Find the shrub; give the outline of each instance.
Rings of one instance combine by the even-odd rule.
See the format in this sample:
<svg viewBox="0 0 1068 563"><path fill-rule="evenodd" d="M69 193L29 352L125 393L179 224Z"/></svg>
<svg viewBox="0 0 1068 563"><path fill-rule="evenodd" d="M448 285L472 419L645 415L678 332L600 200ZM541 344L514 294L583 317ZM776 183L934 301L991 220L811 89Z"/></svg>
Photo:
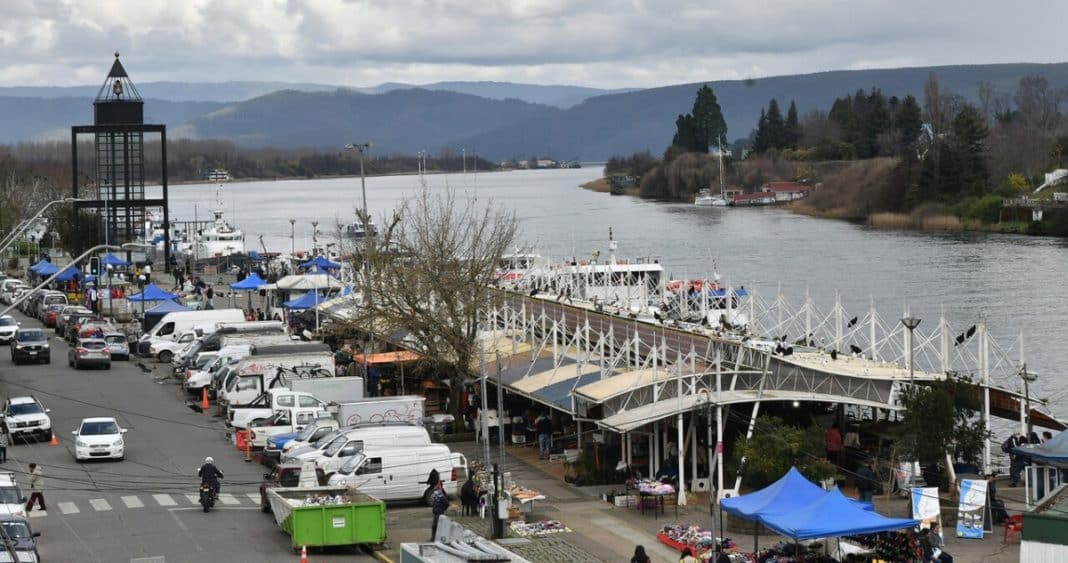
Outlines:
<svg viewBox="0 0 1068 563"><path fill-rule="evenodd" d="M791 466L796 466L800 472L810 479L816 481L821 481L835 476L836 468L822 457L824 451L823 430L817 427L802 428L789 425L780 418L772 416L765 416L757 419L752 437L741 444L735 451L736 463L743 455L746 459L743 470L744 479L749 486L762 487L773 482L783 476Z"/></svg>

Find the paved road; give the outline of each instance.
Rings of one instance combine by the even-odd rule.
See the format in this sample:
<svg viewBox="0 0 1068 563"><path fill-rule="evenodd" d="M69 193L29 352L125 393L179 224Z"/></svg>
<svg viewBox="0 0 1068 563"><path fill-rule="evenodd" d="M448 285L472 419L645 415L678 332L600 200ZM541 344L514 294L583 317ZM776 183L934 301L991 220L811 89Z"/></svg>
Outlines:
<svg viewBox="0 0 1068 563"><path fill-rule="evenodd" d="M67 347L61 340L52 339L52 365L13 366L6 350L0 350L0 397L35 395L49 409L59 444L19 444L8 449L8 461L0 469L15 472L24 489L28 490L27 463L36 462L45 469L47 512L31 512L31 522L41 534L39 551L44 561L89 563L94 562L169 563L217 561L240 562L296 562L287 535L278 528L272 517L259 511L258 482L265 470L261 465L243 463L243 458L224 438L223 424L217 418L192 412L185 405L182 390L170 380L158 380L133 362L115 362L111 370L75 370L66 366ZM120 462L99 461L77 464L72 457L73 431L83 417L115 416L126 429L127 458ZM221 504L212 512L204 515L196 501L198 467L209 454L225 474ZM313 554L312 560L372 560L369 556L343 551ZM36 321L20 318L24 326L37 326Z"/></svg>

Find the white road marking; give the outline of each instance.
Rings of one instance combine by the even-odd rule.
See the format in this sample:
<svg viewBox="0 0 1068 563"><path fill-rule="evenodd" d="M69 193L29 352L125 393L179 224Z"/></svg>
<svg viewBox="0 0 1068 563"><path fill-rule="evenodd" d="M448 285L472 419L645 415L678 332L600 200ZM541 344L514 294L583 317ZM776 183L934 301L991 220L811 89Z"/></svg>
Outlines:
<svg viewBox="0 0 1068 563"><path fill-rule="evenodd" d="M122 499L127 508L141 508L144 506L141 500L136 496L123 496Z"/></svg>
<svg viewBox="0 0 1068 563"><path fill-rule="evenodd" d="M229 505L233 505L240 504L240 501L231 494L227 493L220 493L219 496L219 500L222 504Z"/></svg>
<svg viewBox="0 0 1068 563"><path fill-rule="evenodd" d="M39 511L33 511L29 512L28 516L31 518L38 518L47 517L48 514L47 511L41 510L37 510Z"/></svg>
<svg viewBox="0 0 1068 563"><path fill-rule="evenodd" d="M154 500L161 506L165 507L176 506L176 503L170 495L164 494L152 494Z"/></svg>
<svg viewBox="0 0 1068 563"><path fill-rule="evenodd" d="M247 493L247 497L252 501L257 504L261 503L261 498L259 494L260 493Z"/></svg>
<svg viewBox="0 0 1068 563"><path fill-rule="evenodd" d="M74 502L59 502L58 505L61 513L65 515L70 514L76 514L80 512L79 508L78 508ZM31 511L31 515L33 514Z"/></svg>
<svg viewBox="0 0 1068 563"><path fill-rule="evenodd" d="M100 498L102 499L92 499L89 501L93 508L97 511L109 511L113 509L106 499Z"/></svg>
<svg viewBox="0 0 1068 563"><path fill-rule="evenodd" d="M191 503L195 504L199 504L199 495L193 494L186 494L184 495Z"/></svg>

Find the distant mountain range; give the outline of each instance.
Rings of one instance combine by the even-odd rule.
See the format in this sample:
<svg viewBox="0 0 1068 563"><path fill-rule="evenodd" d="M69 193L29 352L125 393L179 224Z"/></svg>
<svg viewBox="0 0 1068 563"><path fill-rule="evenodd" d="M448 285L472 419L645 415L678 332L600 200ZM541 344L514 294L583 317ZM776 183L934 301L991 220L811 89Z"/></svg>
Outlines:
<svg viewBox="0 0 1068 563"><path fill-rule="evenodd" d="M226 138L244 146L338 148L349 142L371 140L376 154L463 149L496 160L516 157L549 156L564 159L598 160L639 150L662 151L671 139L677 114L690 112L698 83L639 90L602 90L572 86L552 86L491 82L444 82L417 86L391 83L365 89L339 88L331 85L260 82L180 83L157 82L137 85L145 100L146 121L168 124L171 137ZM935 73L944 89L975 100L978 82L989 81L999 92L1012 93L1021 77L1034 74L1045 76L1054 88L1068 87L1068 63L1046 64L1013 64L842 71L738 81L710 81L723 109L731 140L748 135L767 100L777 98L784 109L792 98L802 113L814 109L828 109L834 98L876 86L888 95L913 94L922 100L923 85L930 73ZM99 87L62 88L0 87L0 143L50 139L69 139L69 126L92 122L91 102Z"/></svg>

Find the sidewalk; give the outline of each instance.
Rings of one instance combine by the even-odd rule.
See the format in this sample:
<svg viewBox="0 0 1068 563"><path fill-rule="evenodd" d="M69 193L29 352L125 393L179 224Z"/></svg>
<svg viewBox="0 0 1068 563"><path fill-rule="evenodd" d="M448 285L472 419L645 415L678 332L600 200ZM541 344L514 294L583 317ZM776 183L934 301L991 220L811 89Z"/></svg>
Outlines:
<svg viewBox="0 0 1068 563"><path fill-rule="evenodd" d="M629 560L636 545L643 545L654 562L676 563L678 553L657 541L655 535L663 526L675 523L696 524L708 529L714 526L707 495L701 494L688 506L679 506L677 520L673 507L667 506L664 514L653 515L649 510L644 516L635 508L616 507L600 499L601 492L619 490L622 486L576 487L564 482L564 462L541 460L533 448L507 447L504 471L510 472L513 480L522 486L539 491L548 498L544 501L537 500L530 521L557 519L573 531L540 538L519 538L506 541L508 549L534 562L557 563L576 561L609 562ZM1019 544L1002 544L1003 528L997 525L983 540L966 540L953 537L953 527L947 524L946 549L957 561L1005 563L1019 561ZM429 509L391 509L386 512L390 545L384 554L399 562L399 543L408 541L424 542L429 539ZM907 516L908 504L906 498L881 496L875 499L876 511L887 516ZM490 520L459 516L459 505L450 509L450 516L484 537L490 537ZM1015 489L999 483L999 496L1005 500L1011 514L1022 508L1022 488ZM473 441L449 445L471 459L482 459L483 448ZM729 531L724 534L732 538L746 551L753 550L752 534L735 534ZM774 545L785 539L777 535L761 534L756 539L758 547ZM942 503L944 515L955 510L956 502L945 498ZM494 461L498 455L495 447L492 452Z"/></svg>

